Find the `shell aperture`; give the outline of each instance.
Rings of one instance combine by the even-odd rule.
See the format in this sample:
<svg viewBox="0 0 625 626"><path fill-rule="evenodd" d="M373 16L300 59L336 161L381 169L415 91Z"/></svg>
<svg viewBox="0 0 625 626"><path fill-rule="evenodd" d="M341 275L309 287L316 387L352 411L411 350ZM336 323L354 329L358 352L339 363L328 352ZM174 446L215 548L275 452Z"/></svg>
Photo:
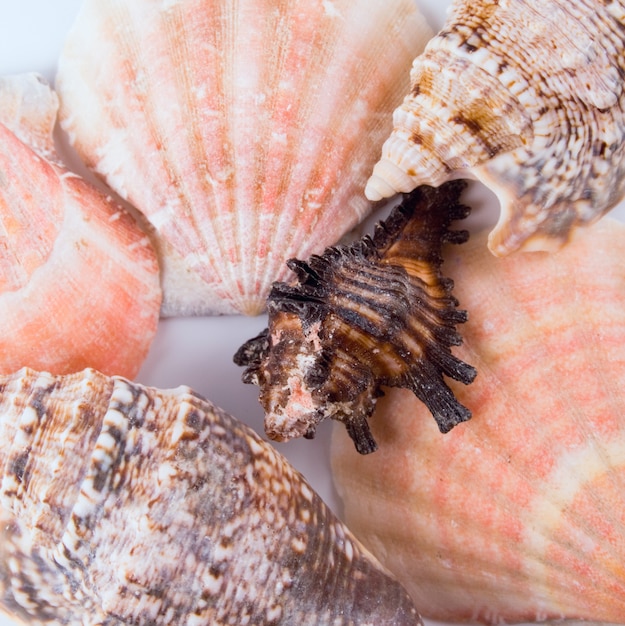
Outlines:
<svg viewBox="0 0 625 626"><path fill-rule="evenodd" d="M268 299L269 328L240 347L233 360L246 368L242 379L260 386L260 401L265 410L265 429L269 436L280 441L299 436L312 437L319 422L329 417L343 422L359 453L368 454L377 448L367 423L384 386L408 387L428 406L443 433L470 417L470 411L458 402L443 379L444 375L468 385L476 375L475 369L453 356L450 348L462 342L455 325L465 321L467 312L457 309L458 302L451 294L453 283L441 275L441 248L444 242L462 243L469 233L447 229L452 221L466 217L469 209L458 201L466 183L457 179L437 188L421 187L405 198L384 223L378 224L373 235L348 246L335 246L305 262L293 259L288 263L298 279L293 283L275 283Z"/></svg>
<svg viewBox="0 0 625 626"><path fill-rule="evenodd" d="M621 0L598 2L591 0L512 0L504 2L455 0L441 31L414 61L411 73L411 88L393 115L394 129L384 145L365 192L370 199L381 199L398 191L407 192L421 184L439 185L450 177L475 177L496 193L501 205L501 217L489 236L488 247L498 257L519 250L552 250L569 241L575 229L594 222L625 196L625 3Z"/></svg>

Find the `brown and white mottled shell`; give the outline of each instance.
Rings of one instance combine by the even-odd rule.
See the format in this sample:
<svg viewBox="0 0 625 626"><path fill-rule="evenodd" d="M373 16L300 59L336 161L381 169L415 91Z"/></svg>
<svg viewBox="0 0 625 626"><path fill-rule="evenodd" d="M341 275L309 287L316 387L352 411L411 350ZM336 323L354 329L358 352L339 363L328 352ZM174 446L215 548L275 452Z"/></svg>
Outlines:
<svg viewBox="0 0 625 626"><path fill-rule="evenodd" d="M411 90L394 114L394 130L387 140L365 191L370 199L378 199L425 184L437 185L453 176L473 176L487 185L499 198L501 210L500 220L490 235L488 245L495 254L504 255L517 249L553 249L568 240L574 228L592 222L615 205L625 194L625 3L621 0L529 0L481 1L455 0L443 29L415 60L411 74Z"/></svg>
<svg viewBox="0 0 625 626"><path fill-rule="evenodd" d="M159 237L164 275L164 314L257 313L263 309L271 283L285 277L287 258L319 252L353 228L372 207L362 192L383 140L391 130L391 113L407 90L410 64L432 33L411 0L256 0L240 3L223 0L85 0L60 57L56 86L61 98L61 122L82 159L116 191L147 216Z"/></svg>
<svg viewBox="0 0 625 626"><path fill-rule="evenodd" d="M457 179L437 188L421 187L408 196L374 232L351 245L333 247L305 262L294 259L288 262L297 279L291 283L275 283L268 298L268 329L242 346L234 357L236 363L247 367L242 380L260 386L260 401L265 411L265 430L272 439L285 440L300 436L312 437L319 422L328 418L343 422L359 453L372 453L377 447L367 423L384 386L406 387L428 406L443 433L470 417L470 412L458 402L444 380L444 376L469 384L475 376L475 369L453 356L450 348L462 341L455 327L466 320L466 312L456 308L459 302L450 294L454 283L441 274L441 248L445 242L464 243L469 233L448 229L452 221L466 217L470 209L459 202L465 183Z"/></svg>
<svg viewBox="0 0 625 626"><path fill-rule="evenodd" d="M58 109L58 98L47 83L37 74L19 74L0 78L0 373L11 373L24 365L60 374L94 367L106 373L134 377L145 359L157 329L161 299L159 269L156 254L148 238L128 212L109 197L62 165L55 151L52 133Z"/></svg>
<svg viewBox="0 0 625 626"><path fill-rule="evenodd" d="M335 480L345 508L345 520L358 537L404 582L424 617L451 622L513 623L547 620L587 620L593 623L625 623L625 247L625 226L608 217L580 233L569 245L554 254L534 253L496 259L485 249L486 233L472 238L459 253L449 249L445 263L446 271L456 280L456 294L471 313L457 355L475 365L479 373L471 386L450 384L460 401L472 411L474 417L442 437L421 405L406 390L389 390L369 422L380 445L377 454L365 459L354 453L351 442L338 427L333 434L332 461Z"/></svg>
<svg viewBox="0 0 625 626"><path fill-rule="evenodd" d="M0 608L33 624L187 626L260 624L267 625L416 625L422 624L405 591L360 544L281 455L248 428L187 388L160 391L91 370L59 377L26 369L0 378Z"/></svg>

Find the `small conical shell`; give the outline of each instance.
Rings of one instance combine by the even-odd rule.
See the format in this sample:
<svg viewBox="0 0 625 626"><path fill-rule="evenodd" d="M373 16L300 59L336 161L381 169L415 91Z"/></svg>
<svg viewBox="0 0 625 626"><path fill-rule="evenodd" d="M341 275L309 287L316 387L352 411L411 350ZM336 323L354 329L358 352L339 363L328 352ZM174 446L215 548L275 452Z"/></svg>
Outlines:
<svg viewBox="0 0 625 626"><path fill-rule="evenodd" d="M380 450L365 460L355 453L341 429L335 431L332 456L336 481L345 504L345 519L360 539L403 581L424 616L451 622L469 620L492 624L564 619L625 623L625 392L625 226L608 218L580 233L569 246L554 254L532 253L497 260L486 251L485 236L472 238L459 252L451 249L444 266L456 282L456 294L470 312L458 354L475 365L479 373L471 386L452 385L460 401L474 413L472 419L441 436L419 403L403 390L389 390L370 422Z"/></svg>
<svg viewBox="0 0 625 626"><path fill-rule="evenodd" d="M234 3L227 0L187 0L159 3L148 0L86 0L68 37L59 64L56 84L60 95L62 124L80 155L115 190L148 217L160 238L165 291L164 314L259 313L272 283L288 275L285 260L324 250L360 221L371 208L362 191L383 140L391 130L390 114L407 87L410 63L432 33L411 0L263 0Z"/></svg>
<svg viewBox="0 0 625 626"><path fill-rule="evenodd" d="M268 626L303 624L420 626L421 622L405 591L357 541L283 457L248 428L185 387L161 391L89 370L62 378L25 369L0 379L0 606L32 624L181 626L261 624Z"/></svg>
<svg viewBox="0 0 625 626"><path fill-rule="evenodd" d="M24 365L64 374L92 366L110 374L135 376L145 358L157 328L161 297L157 258L148 239L131 216L110 198L60 164L54 148L52 133L59 100L42 78L34 74L25 74L0 78L0 373L10 373Z"/></svg>
<svg viewBox="0 0 625 626"><path fill-rule="evenodd" d="M424 53L415 59L411 75L411 90L394 114L394 126L366 188L367 197L375 200L425 184L437 185L451 177L476 177L496 193L502 206L500 218L487 243L495 254L504 255L517 249L554 249L569 239L572 229L596 220L625 196L625 97L625 4L618 0L605 3L593 1L541 0L503 2L456 0L441 32L429 42Z"/></svg>

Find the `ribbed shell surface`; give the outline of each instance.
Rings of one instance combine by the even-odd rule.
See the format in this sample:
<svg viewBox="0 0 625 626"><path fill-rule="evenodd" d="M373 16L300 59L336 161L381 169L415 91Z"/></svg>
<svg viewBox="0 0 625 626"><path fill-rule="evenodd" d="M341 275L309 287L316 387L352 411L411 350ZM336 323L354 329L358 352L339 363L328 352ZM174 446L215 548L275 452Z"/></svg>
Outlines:
<svg viewBox="0 0 625 626"><path fill-rule="evenodd" d="M501 204L501 216L488 241L491 251L502 256L518 249L554 249L568 241L574 228L593 222L622 199L625 193L625 4L619 0L531 0L479 1L459 0L454 2L441 32L429 42L423 54L415 59L411 74L411 89L394 115L394 130L384 145L381 157L366 188L368 197L375 199L424 184L437 185L453 176L474 176L496 193Z"/></svg>
<svg viewBox="0 0 625 626"><path fill-rule="evenodd" d="M163 392L89 370L61 378L25 369L0 379L0 606L33 624L105 625L130 624L156 625L327 624L421 624L416 612L405 592L331 513L307 483L277 452L246 427L185 387Z"/></svg>
<svg viewBox="0 0 625 626"><path fill-rule="evenodd" d="M115 190L146 215L161 239L166 281L164 313L259 312L272 282L286 275L285 259L318 251L335 242L370 210L363 187L383 140L391 130L390 114L407 88L410 63L432 33L411 0L259 0L239 2L228 0L182 0L159 3L148 0L86 0L68 37L59 64L56 84L60 94L62 123L82 158Z"/></svg>

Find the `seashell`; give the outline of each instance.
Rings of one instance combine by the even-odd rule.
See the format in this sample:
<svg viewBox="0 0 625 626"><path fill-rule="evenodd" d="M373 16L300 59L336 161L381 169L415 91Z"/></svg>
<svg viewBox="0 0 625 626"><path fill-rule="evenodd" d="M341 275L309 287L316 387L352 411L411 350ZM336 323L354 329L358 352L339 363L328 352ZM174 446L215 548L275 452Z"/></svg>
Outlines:
<svg viewBox="0 0 625 626"><path fill-rule="evenodd" d="M571 244L555 254L535 253L497 259L487 253L485 234L446 256L445 267L457 282L457 295L471 312L457 356L473 362L480 374L467 388L451 384L460 402L472 410L473 419L441 437L419 404L405 390L390 390L371 419L371 430L380 444L380 452L364 461L352 451L350 442L338 428L332 435L332 468L349 527L405 585L423 616L450 622L469 621L493 624L548 620L590 620L600 623L625 623L625 358L625 266L623 255L624 225L607 217L578 235Z"/></svg>
<svg viewBox="0 0 625 626"><path fill-rule="evenodd" d="M285 259L324 250L360 221L371 208L362 191L384 138L391 130L390 115L408 85L408 71L413 57L432 34L411 0L260 0L243 4L216 0L188 0L160 3L144 0L86 0L68 37L60 59L56 83L61 99L61 122L82 159L119 194L146 215L161 240L165 298L163 314L258 313L264 306L271 283L286 275Z"/></svg>
<svg viewBox="0 0 625 626"><path fill-rule="evenodd" d="M438 189L422 186L398 206L385 223L378 225L372 237L367 236L350 246L331 247L321 256L312 256L308 263L292 259L288 265L297 274L295 283L275 283L268 298L268 329L242 346L233 358L237 364L246 366L243 381L260 385L260 401L265 411L265 430L272 439L284 440L300 436L313 437L317 425L327 417L343 422L359 453L368 454L377 448L367 423L384 385L408 388L427 405L443 433L470 417L470 412L458 402L443 379L444 375L468 384L474 379L475 369L453 356L450 347L462 343L455 326L466 321L466 312L457 309L458 302L451 294L453 283L441 276L441 247L444 242L462 243L469 236L466 231L448 231L451 221L466 217L469 209L458 202L465 181L452 181Z"/></svg>
<svg viewBox="0 0 625 626"><path fill-rule="evenodd" d="M492 253L502 256L518 249L553 250L568 240L575 228L594 222L625 196L625 98L623 88L625 73L625 4L621 0L597 1L536 0L503 2L455 0L442 30L413 62L410 91L393 115L394 129L382 148L382 154L366 187L366 197L375 200L425 184L438 185L451 177L475 177L498 196L501 208L500 218L487 241Z"/></svg>
<svg viewBox="0 0 625 626"><path fill-rule="evenodd" d="M88 367L132 377L138 372L156 332L161 300L157 259L148 239L128 213L110 198L62 166L55 151L52 134L58 107L57 96L40 76L32 73L0 77L0 373L10 373L26 365L59 373L67 373Z"/></svg>
<svg viewBox="0 0 625 626"><path fill-rule="evenodd" d="M251 430L186 387L161 391L91 370L60 377L25 369L0 378L0 539L0 606L33 624L108 624L197 625L376 624L417 625L421 622L405 591L357 541L285 459Z"/></svg>
<svg viewBox="0 0 625 626"><path fill-rule="evenodd" d="M15 74L0 76L0 123L21 141L39 155L50 161L59 161L53 137L59 104L57 95L40 74L32 73Z"/></svg>

